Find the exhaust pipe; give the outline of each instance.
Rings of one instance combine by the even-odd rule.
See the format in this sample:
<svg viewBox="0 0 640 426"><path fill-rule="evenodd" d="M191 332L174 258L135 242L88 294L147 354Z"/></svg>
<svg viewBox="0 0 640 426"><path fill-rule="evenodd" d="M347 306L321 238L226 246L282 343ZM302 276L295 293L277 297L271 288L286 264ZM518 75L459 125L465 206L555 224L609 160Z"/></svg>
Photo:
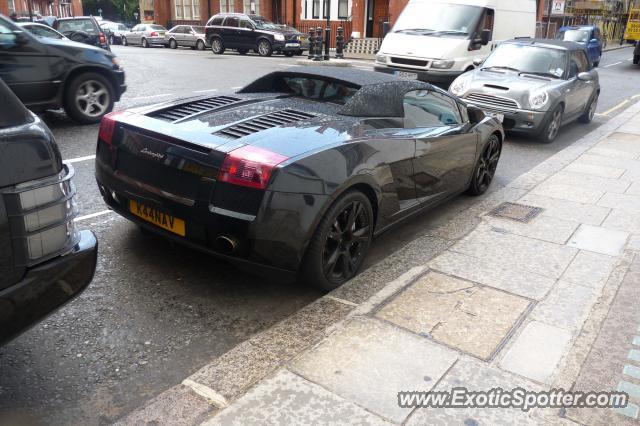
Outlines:
<svg viewBox="0 0 640 426"><path fill-rule="evenodd" d="M237 248L238 244L237 240L233 237L224 235L220 235L215 240L217 248L222 252L226 254L230 254L234 253Z"/></svg>

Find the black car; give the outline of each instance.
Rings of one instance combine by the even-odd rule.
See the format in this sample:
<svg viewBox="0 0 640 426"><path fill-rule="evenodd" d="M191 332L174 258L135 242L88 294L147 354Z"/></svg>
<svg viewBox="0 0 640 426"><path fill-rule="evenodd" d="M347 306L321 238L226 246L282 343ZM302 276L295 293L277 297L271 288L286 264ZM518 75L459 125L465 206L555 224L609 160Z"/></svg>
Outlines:
<svg viewBox="0 0 640 426"><path fill-rule="evenodd" d="M106 35L95 18L91 16L79 16L81 17L58 18L53 24L53 28L64 35L71 40L101 48L106 50L111 51Z"/></svg>
<svg viewBox="0 0 640 426"><path fill-rule="evenodd" d="M27 107L35 111L64 107L68 115L75 120L82 123L97 123L103 115L111 111L114 104L126 90L124 70L119 66L119 61L111 52L91 46L62 39L36 37L4 17L0 15L0 77L14 92Z"/></svg>
<svg viewBox="0 0 640 426"><path fill-rule="evenodd" d="M323 289L336 288L358 272L373 236L411 215L461 193L482 194L490 184L497 165L504 135L500 122L426 82L400 80L384 74L330 67L296 67L266 75L233 94L189 99L107 115L103 118L97 146L96 175L99 188L109 207L144 228L184 244L243 265L295 275Z"/></svg>
<svg viewBox="0 0 640 426"><path fill-rule="evenodd" d="M61 161L61 156L52 134L44 123L35 115L29 112L0 79L0 103L3 107L0 116L0 213L0 343L5 343L80 293L91 281L96 267L97 240L91 231L76 231L74 220L78 212L75 200L75 187L72 182L73 168Z"/></svg>
<svg viewBox="0 0 640 426"><path fill-rule="evenodd" d="M222 13L214 16L207 22L206 31L206 37L214 54L223 54L226 49L233 49L242 55L252 50L262 56L271 56L274 52L292 56L296 54L301 55L306 45L306 36L296 30L291 30L286 27L280 27L258 15L249 15L237 13Z"/></svg>

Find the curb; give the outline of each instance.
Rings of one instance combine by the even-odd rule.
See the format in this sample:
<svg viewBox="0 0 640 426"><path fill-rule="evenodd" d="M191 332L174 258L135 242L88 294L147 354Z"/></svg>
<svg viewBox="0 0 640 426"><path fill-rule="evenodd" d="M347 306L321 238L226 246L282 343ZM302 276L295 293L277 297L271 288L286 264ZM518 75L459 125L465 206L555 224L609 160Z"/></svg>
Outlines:
<svg viewBox="0 0 640 426"><path fill-rule="evenodd" d="M427 263L476 228L485 212L506 201L514 202L538 184L563 168L617 129L640 110L640 104L633 104L619 114L503 187L455 213L452 219L445 218L436 226L360 274L341 287L320 298L278 323L240 344L184 380L181 384L169 389L118 421L119 425L154 423L163 424L198 424L216 414L248 391L253 386L320 341L346 320L370 310L428 270ZM558 378L560 383L572 382L568 376ZM579 356L572 364L580 364Z"/></svg>
<svg viewBox="0 0 640 426"><path fill-rule="evenodd" d="M624 45L617 45L613 47L603 49L603 52L607 52L611 51L620 50L622 49L634 47L634 45L626 44L622 44Z"/></svg>

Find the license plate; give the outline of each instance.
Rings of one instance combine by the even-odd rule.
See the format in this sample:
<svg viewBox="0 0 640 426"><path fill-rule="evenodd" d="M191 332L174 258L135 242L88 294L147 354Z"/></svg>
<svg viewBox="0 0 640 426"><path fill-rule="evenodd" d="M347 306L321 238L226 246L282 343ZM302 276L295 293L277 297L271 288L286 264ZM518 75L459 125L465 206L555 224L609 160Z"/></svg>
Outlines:
<svg viewBox="0 0 640 426"><path fill-rule="evenodd" d="M300 41L302 42L306 41L307 38L305 37L299 37Z"/></svg>
<svg viewBox="0 0 640 426"><path fill-rule="evenodd" d="M496 119L500 122L502 123L504 120L504 115L502 114L489 112L485 112L485 115L489 117L492 117Z"/></svg>
<svg viewBox="0 0 640 426"><path fill-rule="evenodd" d="M300 43L287 43L286 42L285 47L299 47L300 45Z"/></svg>
<svg viewBox="0 0 640 426"><path fill-rule="evenodd" d="M184 237L185 235L185 221L163 212L137 202L133 200L129 200L129 208L131 213L159 227Z"/></svg>
<svg viewBox="0 0 640 426"><path fill-rule="evenodd" d="M411 80L417 80L418 75L417 74L417 73L408 72L400 71L395 71L394 75L395 74L398 77L402 79Z"/></svg>

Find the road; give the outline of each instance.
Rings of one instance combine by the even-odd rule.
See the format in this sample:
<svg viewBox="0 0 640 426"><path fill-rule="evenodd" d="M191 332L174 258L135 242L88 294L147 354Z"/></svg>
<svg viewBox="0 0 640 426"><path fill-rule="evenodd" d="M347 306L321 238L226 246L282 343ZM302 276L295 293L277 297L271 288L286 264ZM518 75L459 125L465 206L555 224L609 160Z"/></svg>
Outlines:
<svg viewBox="0 0 640 426"><path fill-rule="evenodd" d="M0 350L0 423L106 424L126 413L153 396L174 385L206 363L320 296L318 291L293 283L284 283L254 276L211 258L141 233L136 227L106 210L95 184L93 158L98 126L77 126L59 113L47 113L44 117L57 138L63 157L74 165L81 209L80 228L94 230L100 242L99 262L94 281L80 297ZM242 56L231 53L220 56L188 50L147 49L115 46L113 50L123 60L129 88L116 110L186 96L235 90L258 76L294 64L295 58ZM596 120L589 125L575 124L564 129L554 144L542 145L531 139L508 137L492 190L498 189L617 114L628 104L640 99L640 70L630 64L630 48L605 53L600 70L602 92ZM371 265L424 233L435 224L478 199L462 196L453 202L407 222L376 240L366 263ZM358 61L353 64L362 70L372 70L370 63Z"/></svg>

